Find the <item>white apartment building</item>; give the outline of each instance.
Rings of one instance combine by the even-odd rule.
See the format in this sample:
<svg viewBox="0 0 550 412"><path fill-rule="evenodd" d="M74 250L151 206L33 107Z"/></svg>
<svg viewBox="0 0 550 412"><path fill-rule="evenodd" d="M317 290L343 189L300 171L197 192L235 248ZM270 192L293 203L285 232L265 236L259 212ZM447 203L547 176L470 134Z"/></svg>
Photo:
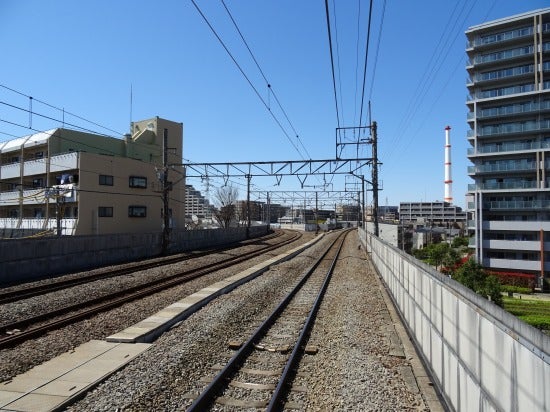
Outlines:
<svg viewBox="0 0 550 412"><path fill-rule="evenodd" d="M513 16L471 27L466 31L468 61L467 68L469 77L467 83L469 94L467 102L469 130L467 136L469 144L468 157L472 164L467 171L474 182L468 186L469 201L468 208L473 217L468 227L476 232L470 244L475 248L476 258L484 267L500 271L534 274L540 287L550 271L550 124L550 7Z"/></svg>

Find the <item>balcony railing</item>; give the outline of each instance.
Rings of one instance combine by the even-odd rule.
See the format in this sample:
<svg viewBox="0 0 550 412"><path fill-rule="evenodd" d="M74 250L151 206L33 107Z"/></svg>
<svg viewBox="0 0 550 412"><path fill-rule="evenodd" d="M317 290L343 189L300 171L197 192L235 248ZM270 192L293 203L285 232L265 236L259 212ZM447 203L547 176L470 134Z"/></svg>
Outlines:
<svg viewBox="0 0 550 412"><path fill-rule="evenodd" d="M483 208L493 210L511 210L515 209L519 210L524 209L533 209L537 210L546 209L550 209L550 200L538 200L526 201L517 200L513 201L493 201L483 202Z"/></svg>
<svg viewBox="0 0 550 412"><path fill-rule="evenodd" d="M545 120L541 121L531 121L519 123L509 123L487 126L483 127L479 129L477 135L480 137L486 136L501 135L519 133L550 130L550 120ZM473 132L473 130L469 130L469 132Z"/></svg>
<svg viewBox="0 0 550 412"><path fill-rule="evenodd" d="M534 181L521 181L519 182L504 182L492 183L472 184L468 184L468 191L483 190L502 190L525 189L530 189L537 188L537 183Z"/></svg>
<svg viewBox="0 0 550 412"><path fill-rule="evenodd" d="M526 171L524 172L534 171L536 168L536 162L524 162L518 163L514 162L508 163L503 162L501 163L491 164L487 164L475 166L468 166L468 174L479 173L508 172L514 171L519 172Z"/></svg>
<svg viewBox="0 0 550 412"><path fill-rule="evenodd" d="M18 229L35 230L47 232L47 231L55 233L57 229L57 222L55 217L49 219L39 218L0 218L0 229ZM61 235L74 235L77 219L73 218L64 218L59 220L62 232Z"/></svg>
<svg viewBox="0 0 550 412"><path fill-rule="evenodd" d="M478 37L468 42L467 45L468 48L476 47L485 45L503 42L533 35L533 29L532 25L527 27L495 34L493 35Z"/></svg>
<svg viewBox="0 0 550 412"><path fill-rule="evenodd" d="M467 148L467 154L471 155L492 153L509 152L531 150L550 148L550 142L545 141L543 142L511 142L499 144L492 144L488 145L478 146L477 151L473 148Z"/></svg>

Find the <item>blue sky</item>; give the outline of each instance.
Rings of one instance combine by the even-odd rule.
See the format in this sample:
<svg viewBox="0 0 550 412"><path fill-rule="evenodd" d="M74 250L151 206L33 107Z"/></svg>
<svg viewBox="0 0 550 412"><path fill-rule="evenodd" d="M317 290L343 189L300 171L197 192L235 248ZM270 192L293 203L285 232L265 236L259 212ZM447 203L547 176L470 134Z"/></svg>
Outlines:
<svg viewBox="0 0 550 412"><path fill-rule="evenodd" d="M129 122L158 116L184 124L184 159L196 162L270 161L333 158L335 154L335 131L338 125L331 69L324 0L224 0L291 123L287 122L220 0L194 0L254 86L250 85L204 21L191 0L150 2L130 1L0 0L0 36L3 55L0 71L0 141L29 134L29 128L44 130L59 126L61 120L117 137L129 131ZM468 183L466 149L466 111L465 30L472 25L549 6L544 0L422 0L416 1L378 0L373 3L362 125L366 125L369 100L372 118L378 125L381 187L379 205L397 205L402 201L442 201L444 194L444 126L451 125L454 201L463 208ZM364 0L329 0L340 127L359 125L369 2ZM254 186L265 190L298 189L297 178L284 178L281 187L274 187L275 179L255 179ZM33 96L32 110L54 119L43 119L11 106L29 109L29 96ZM344 190L344 177L334 179L334 189ZM355 157L355 149L348 148L341 157ZM370 157L370 146L358 153L362 157ZM201 191L204 187L202 182L192 182ZM285 133L273 118L277 117Z"/></svg>

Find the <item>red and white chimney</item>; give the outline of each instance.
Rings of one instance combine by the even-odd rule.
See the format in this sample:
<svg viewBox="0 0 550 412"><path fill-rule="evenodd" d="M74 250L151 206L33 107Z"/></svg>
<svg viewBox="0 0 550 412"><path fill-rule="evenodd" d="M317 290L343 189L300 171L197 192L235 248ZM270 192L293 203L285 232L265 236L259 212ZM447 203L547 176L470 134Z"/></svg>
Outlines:
<svg viewBox="0 0 550 412"><path fill-rule="evenodd" d="M451 127L446 125L445 132L445 159L444 170L445 177L444 184L445 188L444 193L445 193L444 197L444 201L452 204L453 200L452 195L452 188L451 165L451 152L450 133Z"/></svg>

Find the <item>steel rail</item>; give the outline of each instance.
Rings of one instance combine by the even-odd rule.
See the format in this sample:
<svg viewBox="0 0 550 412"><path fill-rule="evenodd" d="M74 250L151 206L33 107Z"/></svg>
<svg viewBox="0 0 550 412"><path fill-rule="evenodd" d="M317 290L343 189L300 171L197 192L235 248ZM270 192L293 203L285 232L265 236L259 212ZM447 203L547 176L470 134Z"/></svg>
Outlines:
<svg viewBox="0 0 550 412"><path fill-rule="evenodd" d="M265 247L259 250L228 258L216 263L206 265L200 268L181 272L162 279L158 279L147 284L143 284L84 302L80 302L66 307L8 324L1 325L0 329L6 332L29 327L25 330L8 335L0 338L0 348L8 347L71 323L77 320L81 320L101 312L150 295L224 268L232 266L290 243L302 236L297 232L293 237L283 242ZM64 316L60 319L50 321L43 325L33 327L29 326L58 316ZM79 313L67 314L78 310ZM82 310L86 306L90 307Z"/></svg>
<svg viewBox="0 0 550 412"><path fill-rule="evenodd" d="M233 249L242 246L243 242L236 243L229 245L225 245L219 248L214 248L197 252L193 252L182 256L173 257L139 264L133 266L115 270L104 273L84 275L74 279L67 279L61 280L45 285L30 286L23 289L19 289L11 291L4 291L0 292L0 305L14 302L36 296L42 295L71 287L80 285L94 281L128 274L149 269L181 262L205 256L211 254ZM280 237L284 232L278 231L273 234L255 240L265 240Z"/></svg>
<svg viewBox="0 0 550 412"><path fill-rule="evenodd" d="M221 392L226 385L227 381L232 377L239 368L241 363L251 354L257 341L262 338L294 297L304 285L334 246L338 240L346 235L348 231L346 231L333 241L316 261L303 274L300 280L296 285L278 305L261 325L257 327L250 337L232 357L228 362L203 391L199 395L189 407L186 412L200 412L205 410L213 404L217 395Z"/></svg>

